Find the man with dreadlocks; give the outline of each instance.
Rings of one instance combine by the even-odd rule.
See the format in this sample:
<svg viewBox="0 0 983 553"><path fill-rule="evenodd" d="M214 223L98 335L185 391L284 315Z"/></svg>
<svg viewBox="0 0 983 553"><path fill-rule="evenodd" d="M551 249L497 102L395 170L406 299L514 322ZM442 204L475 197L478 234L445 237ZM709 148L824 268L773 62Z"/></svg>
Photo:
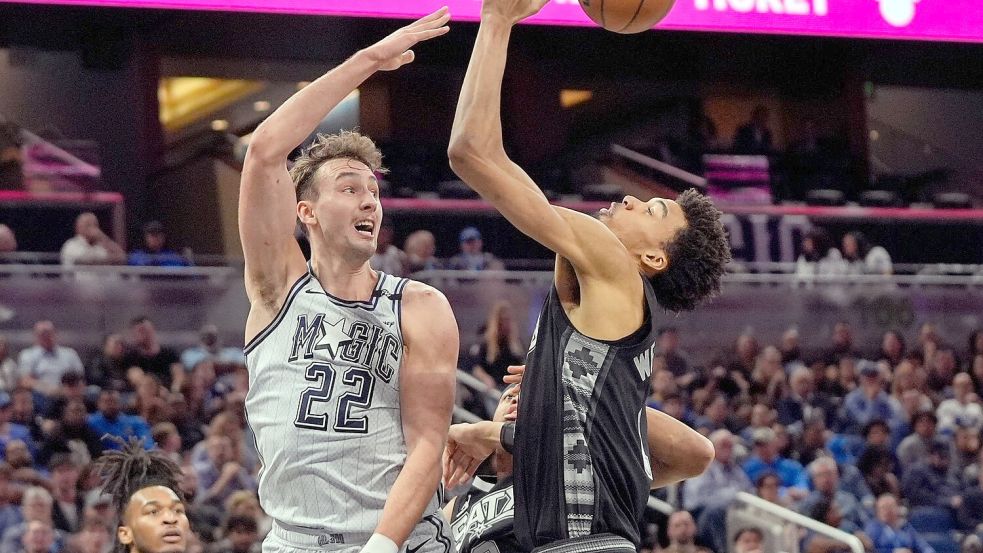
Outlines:
<svg viewBox="0 0 983 553"><path fill-rule="evenodd" d="M181 468L159 451L146 451L141 440L131 439L121 451L112 451L105 454L97 461L96 469L103 478L103 492L111 496L120 519L117 531L116 553L185 553L191 532L179 486Z"/></svg>

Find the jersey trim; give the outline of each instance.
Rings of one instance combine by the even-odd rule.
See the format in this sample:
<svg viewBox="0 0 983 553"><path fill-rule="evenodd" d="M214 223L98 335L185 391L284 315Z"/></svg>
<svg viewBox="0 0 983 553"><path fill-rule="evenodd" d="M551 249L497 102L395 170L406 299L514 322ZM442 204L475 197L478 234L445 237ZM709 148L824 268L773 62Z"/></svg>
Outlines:
<svg viewBox="0 0 983 553"><path fill-rule="evenodd" d="M389 275L377 270L379 277L371 295L369 300L347 300L336 296L323 289L313 272L312 264L309 260L308 265L308 274L318 283L320 290L316 293L322 293L335 305L346 308L358 308L372 311L377 307L379 298L384 295L384 283Z"/></svg>
<svg viewBox="0 0 983 553"><path fill-rule="evenodd" d="M405 345L402 333L402 292L409 280L401 277L394 290L393 297L393 309L396 320L396 328L399 340Z"/></svg>
<svg viewBox="0 0 983 553"><path fill-rule="evenodd" d="M244 354L249 355L268 335L272 333L284 318L292 302L303 287L312 278L309 272L299 278L292 287L286 299L274 319L244 347Z"/></svg>

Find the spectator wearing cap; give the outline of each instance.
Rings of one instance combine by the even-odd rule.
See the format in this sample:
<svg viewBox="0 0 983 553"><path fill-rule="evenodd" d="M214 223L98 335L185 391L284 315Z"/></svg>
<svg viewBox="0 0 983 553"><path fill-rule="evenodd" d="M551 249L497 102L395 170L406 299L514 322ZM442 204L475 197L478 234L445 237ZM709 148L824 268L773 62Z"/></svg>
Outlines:
<svg viewBox="0 0 983 553"><path fill-rule="evenodd" d="M801 500L808 492L808 481L806 472L799 462L779 456L777 449L777 436L771 428L759 428L752 435L753 455L744 462L743 469L751 480L756 481L763 473L772 472L777 474L780 480L781 488L780 493L787 495L794 500Z"/></svg>
<svg viewBox="0 0 983 553"><path fill-rule="evenodd" d="M88 425L100 436L109 435L125 441L133 437L143 440L148 450L154 446L148 423L138 416L121 413L121 402L119 392L114 390L103 390L100 394L98 402L98 412L89 416ZM114 440L103 440L103 445L108 449L121 449L121 445Z"/></svg>
<svg viewBox="0 0 983 553"><path fill-rule="evenodd" d="M50 493L42 487L32 486L24 491L21 502L21 522L6 529L0 539L0 553L22 553L23 539L32 523L40 523L49 529L53 529L53 499ZM55 529L52 538L52 551L56 552L62 549L65 537L64 533L59 530ZM44 550L39 553L46 553Z"/></svg>
<svg viewBox="0 0 983 553"><path fill-rule="evenodd" d="M84 511L84 497L78 492L79 468L71 454L66 452L53 454L48 464L53 500L53 511L52 522L56 528L66 533L73 533L81 528Z"/></svg>
<svg viewBox="0 0 983 553"><path fill-rule="evenodd" d="M482 235L476 227L466 227L459 233L460 252L449 260L448 269L455 270L480 271L485 270L500 270L504 268L501 262L491 253L483 251Z"/></svg>
<svg viewBox="0 0 983 553"><path fill-rule="evenodd" d="M96 215L90 212L84 212L77 217L75 223L75 235L64 243L61 249L60 256L62 265L70 267L76 265L92 265L121 264L125 262L126 255L122 248L105 234L101 229Z"/></svg>
<svg viewBox="0 0 983 553"><path fill-rule="evenodd" d="M943 432L954 432L957 426L969 428L978 433L983 429L983 408L980 403L980 398L974 391L974 387L971 376L967 373L959 373L954 376L952 383L953 397L945 400L940 403L936 411L939 422L939 429Z"/></svg>
<svg viewBox="0 0 983 553"><path fill-rule="evenodd" d="M163 266L170 267L191 266L190 260L167 247L167 237L163 225L157 221L152 221L143 226L144 248L130 253L128 260L129 265L138 266Z"/></svg>
<svg viewBox="0 0 983 553"><path fill-rule="evenodd" d="M75 399L67 402L61 412L60 418L54 421L50 431L41 445L38 455L38 462L45 465L54 455L67 449L92 459L98 458L102 454L104 447L100 439L101 437L88 423L88 413L85 403L80 399Z"/></svg>
<svg viewBox="0 0 983 553"><path fill-rule="evenodd" d="M931 443L935 440L937 432L937 416L931 411L923 411L916 413L912 421L913 433L902 440L897 449L897 457L902 471L926 458Z"/></svg>
<svg viewBox="0 0 983 553"><path fill-rule="evenodd" d="M936 439L930 443L927 454L927 460L916 463L905 470L902 476L901 483L902 494L908 501L909 507L936 507L958 509L962 503L959 480L950 472L950 444L940 439Z"/></svg>
<svg viewBox="0 0 983 553"><path fill-rule="evenodd" d="M55 326L50 320L40 320L33 326L35 345L22 351L19 356L18 365L20 373L20 385L38 391L44 395L53 395L59 388L61 384L61 377L68 372L75 372L82 373L84 368L77 352L71 348L58 345Z"/></svg>
<svg viewBox="0 0 983 553"><path fill-rule="evenodd" d="M29 429L22 425L10 421L12 403L11 396L5 392L0 392L0 449L5 450L8 444L13 441L19 440L24 442L33 444L33 440Z"/></svg>
<svg viewBox="0 0 983 553"><path fill-rule="evenodd" d="M874 420L883 420L893 430L903 423L900 407L893 402L883 387L880 371L876 364L863 360L858 363L860 375L860 386L848 393L844 399L841 420L844 425L844 432L858 434L865 425Z"/></svg>
<svg viewBox="0 0 983 553"><path fill-rule="evenodd" d="M897 553L901 551L908 551L912 553L935 553L934 549L919 535L909 523L904 522L898 511L898 501L896 497L890 494L885 494L877 498L875 509L875 519L868 522L865 528L865 532L873 543L873 553Z"/></svg>

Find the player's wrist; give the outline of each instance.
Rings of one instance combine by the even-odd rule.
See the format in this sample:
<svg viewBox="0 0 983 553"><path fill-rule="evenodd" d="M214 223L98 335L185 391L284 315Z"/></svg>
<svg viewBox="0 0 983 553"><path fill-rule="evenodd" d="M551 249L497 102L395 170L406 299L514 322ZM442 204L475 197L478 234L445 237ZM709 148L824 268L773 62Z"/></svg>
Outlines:
<svg viewBox="0 0 983 553"><path fill-rule="evenodd" d="M399 548L393 540L386 536L377 532L373 534L362 548L360 553L398 553Z"/></svg>
<svg viewBox="0 0 983 553"><path fill-rule="evenodd" d="M515 427L515 422L507 422L505 423L501 423L501 427L499 431L499 437L500 447L507 453L512 454L514 445Z"/></svg>

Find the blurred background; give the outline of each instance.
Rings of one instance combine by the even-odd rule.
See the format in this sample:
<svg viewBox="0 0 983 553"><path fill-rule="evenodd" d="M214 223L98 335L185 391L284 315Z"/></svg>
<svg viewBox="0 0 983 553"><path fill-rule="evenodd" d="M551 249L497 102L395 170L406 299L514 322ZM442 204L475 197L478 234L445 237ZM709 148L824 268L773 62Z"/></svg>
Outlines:
<svg viewBox="0 0 983 553"><path fill-rule="evenodd" d="M974 0L681 0L657 31L621 36L593 27L573 0L554 0L536 21L515 31L502 95L506 149L557 204L592 213L629 193L644 199L697 187L720 204L735 258L721 296L693 314L665 315L649 402L712 437L719 455L705 476L654 494L645 528L646 550L917 553L981 552L983 380L983 12ZM150 436L183 463L201 551L253 551L270 525L255 499L256 457L241 410L247 383L241 346L246 305L236 211L240 173L252 130L281 102L357 50L441 4L429 1L270 1L260 14L241 1L88 1L0 3L0 422L0 551L102 553L111 543L108 508L85 471L105 432ZM456 0L451 34L419 47L412 66L373 77L322 121L322 133L357 127L380 143L389 172L382 185L385 226L373 267L434 284L450 298L462 330L458 419L488 418L506 365L522 360L536 316L551 283L552 258L482 203L448 168L446 150L456 101L476 31L477 0ZM241 468L234 478L219 478L230 461Z"/></svg>

